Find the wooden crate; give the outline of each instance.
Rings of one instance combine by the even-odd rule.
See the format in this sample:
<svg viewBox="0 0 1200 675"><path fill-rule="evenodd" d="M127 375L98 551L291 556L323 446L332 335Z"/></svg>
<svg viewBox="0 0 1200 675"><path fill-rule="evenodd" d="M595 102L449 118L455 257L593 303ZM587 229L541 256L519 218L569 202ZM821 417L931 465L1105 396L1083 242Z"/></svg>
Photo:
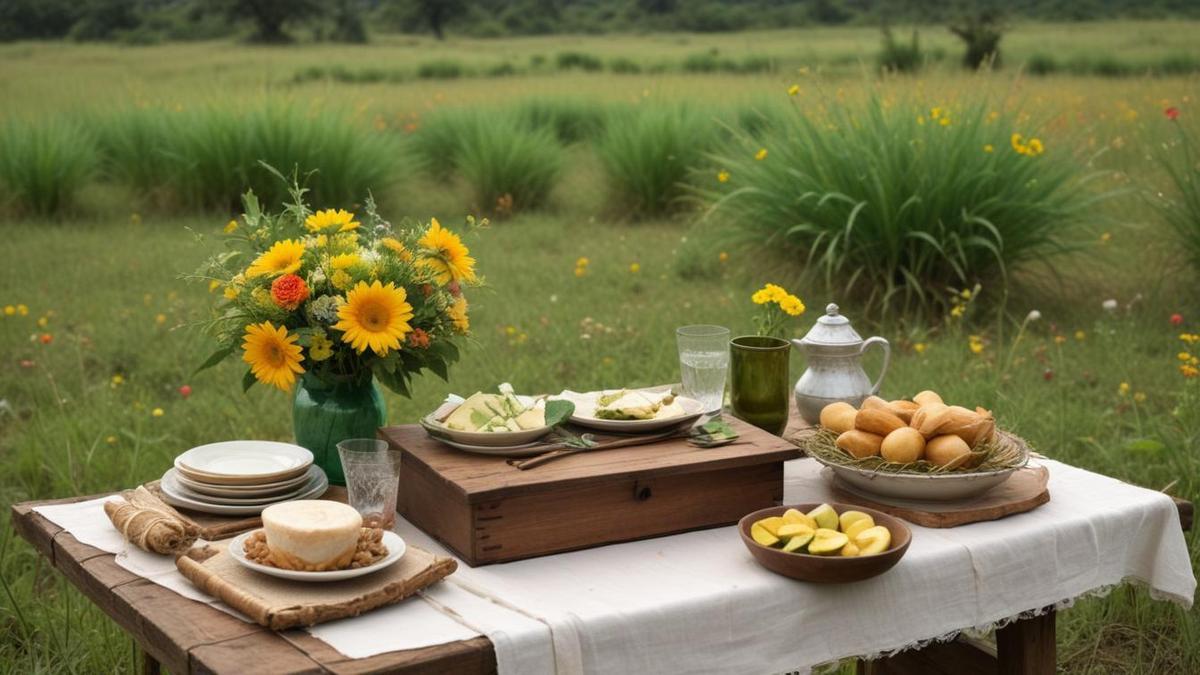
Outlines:
<svg viewBox="0 0 1200 675"><path fill-rule="evenodd" d="M743 443L703 450L678 438L647 445L576 454L524 471L511 467L501 458L467 454L434 441L417 424L380 429L380 436L403 452L398 509L404 517L449 547L471 567L734 523L747 513L780 503L783 496L783 461L799 457L799 450L788 441L733 419Z"/></svg>

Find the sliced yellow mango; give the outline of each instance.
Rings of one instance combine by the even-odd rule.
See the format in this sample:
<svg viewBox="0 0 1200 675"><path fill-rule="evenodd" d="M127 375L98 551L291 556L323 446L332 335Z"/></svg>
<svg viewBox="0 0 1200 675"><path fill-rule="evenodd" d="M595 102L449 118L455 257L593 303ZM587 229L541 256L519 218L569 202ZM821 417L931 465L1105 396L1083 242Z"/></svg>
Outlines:
<svg viewBox="0 0 1200 675"><path fill-rule="evenodd" d="M858 535L867 529L874 527L874 520L869 517L866 519L861 519L854 522L843 530L852 541L856 539Z"/></svg>
<svg viewBox="0 0 1200 675"><path fill-rule="evenodd" d="M887 550L891 542L891 536L890 532L886 527L880 526L875 526L862 531L855 539L855 544L860 548L860 555L871 555L881 553Z"/></svg>
<svg viewBox="0 0 1200 675"><path fill-rule="evenodd" d="M785 523L784 518L777 516L769 517L759 520L756 524L761 526L774 536L778 536L778 528Z"/></svg>
<svg viewBox="0 0 1200 675"><path fill-rule="evenodd" d="M808 517L814 520L819 528L830 529L836 531L838 528L838 516L835 510L828 504L821 504L808 513Z"/></svg>
<svg viewBox="0 0 1200 675"><path fill-rule="evenodd" d="M781 538L788 538L800 535L806 534L810 535L814 533L815 529L801 523L787 523L779 527L777 531L777 536Z"/></svg>
<svg viewBox="0 0 1200 675"><path fill-rule="evenodd" d="M849 540L845 534L829 528L820 528L815 531L814 536L808 547L808 552L815 555L827 555L839 553Z"/></svg>
<svg viewBox="0 0 1200 675"><path fill-rule="evenodd" d="M808 533L795 535L789 538L782 548L783 552L803 552L804 547L812 540L814 533L810 530Z"/></svg>
<svg viewBox="0 0 1200 675"><path fill-rule="evenodd" d="M839 516L839 520L840 530L848 533L849 527L857 522L864 520L870 522L872 527L874 523L873 519L870 515L860 511L851 510L843 512Z"/></svg>
<svg viewBox="0 0 1200 675"><path fill-rule="evenodd" d="M788 524L804 524L814 530L818 527L815 521L802 512L795 509L789 509L781 516Z"/></svg>
<svg viewBox="0 0 1200 675"><path fill-rule="evenodd" d="M860 550L856 544L852 541L850 541L841 549L841 556L846 557L855 557L860 554Z"/></svg>
<svg viewBox="0 0 1200 675"><path fill-rule="evenodd" d="M762 545L770 547L780 542L779 538L770 533L764 526L763 528L761 521L753 524L751 528L751 535L753 540Z"/></svg>

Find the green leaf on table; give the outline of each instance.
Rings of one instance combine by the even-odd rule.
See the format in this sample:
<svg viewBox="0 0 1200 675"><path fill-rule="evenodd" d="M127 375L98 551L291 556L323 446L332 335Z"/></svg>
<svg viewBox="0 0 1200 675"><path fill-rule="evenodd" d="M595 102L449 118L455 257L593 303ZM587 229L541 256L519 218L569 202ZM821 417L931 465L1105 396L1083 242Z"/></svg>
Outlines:
<svg viewBox="0 0 1200 675"><path fill-rule="evenodd" d="M556 427L566 422L575 411L575 404L569 401L555 399L546 401L545 410L545 420L547 426Z"/></svg>

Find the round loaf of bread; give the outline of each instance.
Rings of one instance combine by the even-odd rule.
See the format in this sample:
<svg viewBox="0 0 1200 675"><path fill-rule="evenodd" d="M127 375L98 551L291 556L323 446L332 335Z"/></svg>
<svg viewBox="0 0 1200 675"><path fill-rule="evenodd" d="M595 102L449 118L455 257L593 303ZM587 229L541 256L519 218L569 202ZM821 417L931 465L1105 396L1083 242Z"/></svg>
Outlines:
<svg viewBox="0 0 1200 675"><path fill-rule="evenodd" d="M298 500L271 505L262 511L262 520L270 559L278 568L307 571L322 571L347 568L354 556L363 520L355 509L345 504L323 500Z"/></svg>

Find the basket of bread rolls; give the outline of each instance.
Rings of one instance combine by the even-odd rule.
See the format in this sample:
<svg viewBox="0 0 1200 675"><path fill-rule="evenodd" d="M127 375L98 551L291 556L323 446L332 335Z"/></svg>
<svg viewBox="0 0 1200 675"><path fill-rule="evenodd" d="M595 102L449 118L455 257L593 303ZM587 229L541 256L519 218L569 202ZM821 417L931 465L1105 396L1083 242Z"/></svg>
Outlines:
<svg viewBox="0 0 1200 675"><path fill-rule="evenodd" d="M971 499L1000 484L1028 461L1029 449L1024 440L996 428L994 414L981 407L972 408L947 403L937 392L926 390L911 398L889 401L876 396L867 397L859 408L841 401L827 405L820 413L820 427L804 446L808 454L832 469L837 479L852 490L874 496L923 501L941 501Z"/></svg>

